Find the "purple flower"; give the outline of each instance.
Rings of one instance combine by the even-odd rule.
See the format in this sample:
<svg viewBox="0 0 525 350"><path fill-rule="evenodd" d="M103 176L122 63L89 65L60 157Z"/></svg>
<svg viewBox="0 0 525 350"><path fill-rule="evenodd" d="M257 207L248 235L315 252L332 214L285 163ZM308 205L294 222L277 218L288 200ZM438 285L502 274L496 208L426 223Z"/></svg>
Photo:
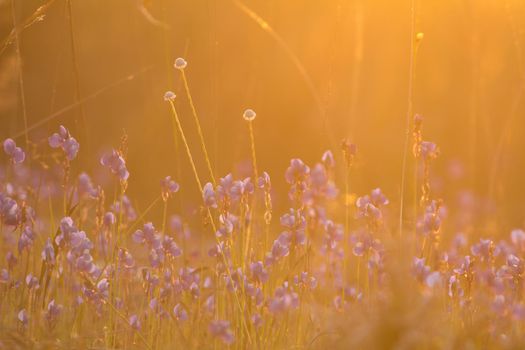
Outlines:
<svg viewBox="0 0 525 350"><path fill-rule="evenodd" d="M177 304L173 309L174 316L176 320L180 322L184 322L188 319L188 315L186 310L185 309L181 304Z"/></svg>
<svg viewBox="0 0 525 350"><path fill-rule="evenodd" d="M119 248L118 255L119 258L118 259L120 263L125 267L123 268L131 268L133 267L135 263L133 258L131 254L125 249L123 248Z"/></svg>
<svg viewBox="0 0 525 350"><path fill-rule="evenodd" d="M57 304L56 303L54 299L48 303L46 312L44 316L46 320L50 325L54 324L60 315L64 306Z"/></svg>
<svg viewBox="0 0 525 350"><path fill-rule="evenodd" d="M77 186L78 196L82 198L83 197L87 197L96 198L98 195L98 191L94 186L89 175L85 173L81 173L78 178L78 182Z"/></svg>
<svg viewBox="0 0 525 350"><path fill-rule="evenodd" d="M53 148L62 148L62 149L66 155L66 157L69 161L73 160L76 156L78 152L79 148L79 144L76 139L71 136L69 132L64 126L60 125L59 132L54 134L48 138L49 145Z"/></svg>
<svg viewBox="0 0 525 350"><path fill-rule="evenodd" d="M31 274L28 274L25 279L26 284L30 290L33 289L38 289L40 286L37 278Z"/></svg>
<svg viewBox="0 0 525 350"><path fill-rule="evenodd" d="M0 284L4 284L8 282L9 280L9 271L6 269L4 268L0 270Z"/></svg>
<svg viewBox="0 0 525 350"><path fill-rule="evenodd" d="M230 328L230 322L225 320L213 320L209 325L208 329L211 335L220 339L226 344L232 344L235 340L234 335Z"/></svg>
<svg viewBox="0 0 525 350"><path fill-rule="evenodd" d="M237 200L244 196L251 194L254 192L254 186L249 177L243 180L239 180L234 182L231 188L231 195L233 199Z"/></svg>
<svg viewBox="0 0 525 350"><path fill-rule="evenodd" d="M18 262L18 260L16 256L10 251L8 251L5 258L8 266L8 269L11 270L15 267Z"/></svg>
<svg viewBox="0 0 525 350"><path fill-rule="evenodd" d="M103 219L103 223L105 227L109 228L115 224L116 220L116 218L112 211L110 211L105 213Z"/></svg>
<svg viewBox="0 0 525 350"><path fill-rule="evenodd" d="M179 184L175 182L175 181L171 179L171 176L168 176L161 180L161 192L163 200L166 201L171 197L171 195L179 191Z"/></svg>
<svg viewBox="0 0 525 350"><path fill-rule="evenodd" d="M267 172L263 172L259 178L258 177L257 184L258 188L263 189L268 192L271 188L271 180L269 175Z"/></svg>
<svg viewBox="0 0 525 350"><path fill-rule="evenodd" d="M525 231L524 231L520 229L516 229L511 232L511 240L513 244L521 250L524 250L525 248Z"/></svg>
<svg viewBox="0 0 525 350"><path fill-rule="evenodd" d="M204 205L207 207L217 208L217 201L215 192L213 189L213 185L210 183L206 183L203 189L203 197Z"/></svg>
<svg viewBox="0 0 525 350"><path fill-rule="evenodd" d="M334 157L331 151L329 150L328 150L324 152L321 159L323 164L326 169L330 169L334 167L335 166L335 162Z"/></svg>
<svg viewBox="0 0 525 350"><path fill-rule="evenodd" d="M413 261L412 271L415 276L419 282L423 282L426 278L430 272L430 267L425 264L425 259L423 258L419 258L415 257Z"/></svg>
<svg viewBox="0 0 525 350"><path fill-rule="evenodd" d="M13 163L22 163L25 159L25 154L23 150L19 147L17 147L15 141L9 138L3 142L4 151L10 158Z"/></svg>
<svg viewBox="0 0 525 350"><path fill-rule="evenodd" d="M33 243L35 236L31 227L26 225L23 231L18 242L18 251L21 252L25 249L30 249L33 244Z"/></svg>
<svg viewBox="0 0 525 350"><path fill-rule="evenodd" d="M492 257L494 249L494 244L491 240L487 239L480 239L480 243L473 245L471 248L471 254L487 262L490 261L491 257Z"/></svg>
<svg viewBox="0 0 525 350"><path fill-rule="evenodd" d="M286 282L283 286L276 288L274 296L270 301L268 307L270 312L275 314L282 313L288 310L298 308L299 304L299 298L298 294L294 292L289 289Z"/></svg>
<svg viewBox="0 0 525 350"><path fill-rule="evenodd" d="M71 250L77 255L87 250L91 250L93 247L93 245L89 239L84 231L75 231L77 232L72 232L70 235L70 242Z"/></svg>
<svg viewBox="0 0 525 350"><path fill-rule="evenodd" d="M256 262L252 262L250 265L250 269L253 277L256 281L260 283L264 283L268 280L269 276L269 275L262 262L263 261L258 261Z"/></svg>
<svg viewBox="0 0 525 350"><path fill-rule="evenodd" d="M55 239L55 243L58 245L64 244L70 240L70 237L73 232L77 232L78 230L74 224L73 219L70 217L65 217L61 219L60 226L60 232L61 232Z"/></svg>
<svg viewBox="0 0 525 350"><path fill-rule="evenodd" d="M310 290L312 290L316 288L318 284L317 280L314 276L310 276L305 270L298 275L294 276L294 281L295 285L298 285Z"/></svg>
<svg viewBox="0 0 525 350"><path fill-rule="evenodd" d="M22 219L22 211L21 209L15 200L9 197L0 195L0 215L5 225L9 225L16 226L20 224Z"/></svg>
<svg viewBox="0 0 525 350"><path fill-rule="evenodd" d="M132 236L134 241L137 243L147 243L151 248L158 249L161 247L161 236L157 232L154 226L151 222L147 222L149 223L144 224L142 231L141 229L135 231Z"/></svg>
<svg viewBox="0 0 525 350"><path fill-rule="evenodd" d="M29 320L29 318L26 309L21 309L17 315L17 319L21 322L24 327L27 327Z"/></svg>
<svg viewBox="0 0 525 350"><path fill-rule="evenodd" d="M324 246L328 249L333 251L336 247L338 242L342 240L344 236L344 230L342 226L343 225L335 224L330 220L327 220L324 227L326 232L324 240Z"/></svg>
<svg viewBox="0 0 525 350"><path fill-rule="evenodd" d="M110 208L115 214L120 215L121 211L121 207L122 207L122 211L124 218L125 218L129 221L133 221L137 219L137 214L128 196L124 195L123 194L120 201L118 200L113 204L112 204Z"/></svg>
<svg viewBox="0 0 525 350"><path fill-rule="evenodd" d="M162 242L162 246L165 252L170 255L174 258L176 258L182 255L182 251L175 242L173 238L168 236L165 236Z"/></svg>
<svg viewBox="0 0 525 350"><path fill-rule="evenodd" d="M435 143L426 141L422 141L421 144L421 155L425 161L426 160L435 159L439 154L439 149Z"/></svg>
<svg viewBox="0 0 525 350"><path fill-rule="evenodd" d="M204 307L207 312L211 314L213 314L213 313L215 309L215 298L213 294L206 299L204 303Z"/></svg>
<svg viewBox="0 0 525 350"><path fill-rule="evenodd" d="M436 234L440 231L442 222L445 217L446 212L444 207L436 200L432 200L426 207L422 219L417 223L418 231L425 236Z"/></svg>
<svg viewBox="0 0 525 350"><path fill-rule="evenodd" d="M379 240L374 238L369 232L363 231L358 234L359 235L354 235L352 238L355 243L353 250L353 254L360 257L371 251L379 252L383 250L383 246Z"/></svg>
<svg viewBox="0 0 525 350"><path fill-rule="evenodd" d="M118 176L122 181L126 181L129 177L129 173L126 167L126 163L124 159L121 154L117 151L113 149L110 153L103 155L100 161L102 165L108 167L112 173Z"/></svg>
<svg viewBox="0 0 525 350"><path fill-rule="evenodd" d="M280 259L288 255L290 251L290 243L288 237L282 234L274 241L270 254L266 256L265 265L271 265Z"/></svg>
<svg viewBox="0 0 525 350"><path fill-rule="evenodd" d="M382 218L381 208L389 203L389 201L379 188L375 188L377 189L372 190L371 194L360 197L356 200L356 205L358 210L357 215L358 219L364 217L370 219L381 220Z"/></svg>
<svg viewBox="0 0 525 350"><path fill-rule="evenodd" d="M134 314L129 317L129 323L132 328L137 331L141 329L141 323L139 317L136 315Z"/></svg>
<svg viewBox="0 0 525 350"><path fill-rule="evenodd" d="M91 273L95 270L95 266L93 262L93 258L89 252L87 251L86 251L76 259L76 264L75 266L78 271L87 273Z"/></svg>
<svg viewBox="0 0 525 350"><path fill-rule="evenodd" d="M291 160L290 165L286 170L285 177L286 181L290 184L294 184L299 182L303 182L310 172L310 168L300 159L295 158Z"/></svg>
<svg viewBox="0 0 525 350"><path fill-rule="evenodd" d="M219 179L219 184L216 189L216 195L219 201L223 202L227 202L230 197L232 197L232 189L234 185L234 182L233 175L230 173L224 177Z"/></svg>
<svg viewBox="0 0 525 350"><path fill-rule="evenodd" d="M430 288L433 288L440 285L442 280L441 273L438 271L434 271L427 276L425 280L426 285Z"/></svg>

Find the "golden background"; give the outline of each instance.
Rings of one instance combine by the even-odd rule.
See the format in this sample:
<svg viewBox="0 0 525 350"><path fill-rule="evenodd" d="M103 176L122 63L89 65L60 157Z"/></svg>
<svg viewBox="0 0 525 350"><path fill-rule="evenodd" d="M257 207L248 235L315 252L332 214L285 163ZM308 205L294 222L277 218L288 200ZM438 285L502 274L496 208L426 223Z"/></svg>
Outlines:
<svg viewBox="0 0 525 350"><path fill-rule="evenodd" d="M223 0L168 1L96 0L73 1L70 10L65 1L16 0L14 18L21 25L45 4L44 17L19 31L22 77L28 126L50 119L30 131L30 139L43 140L64 123L81 143L80 159L75 161L74 171L87 170L97 182L107 181L107 173L97 162L103 151L117 145L125 130L129 139L128 167L131 173L129 193L141 209L158 196L160 178L170 174L183 186L178 211L191 212L199 206L199 197L184 153L175 153L168 105L162 99L165 90L172 89L179 95L176 102L203 175L205 171L190 110L178 73L172 66L175 57L184 56L188 62L186 72L216 173L222 176L231 171L241 176L249 174L250 152L247 125L241 117L245 107L256 109L255 136L259 169L268 171L277 190L285 187L283 175L291 157L299 157L312 165L328 147L337 148L343 136L359 146L358 162L352 173L352 191L360 195L379 185L391 199L394 207L398 206L403 146L405 136L410 65L411 11L409 0L340 1L332 0L252 0L241 3L271 26L263 27L235 1ZM424 33L414 64L413 111L424 115L424 138L438 143L442 155L433 164L434 190L452 209L457 207L458 191L469 189L479 198L492 200L490 216L506 228L522 225L525 208L524 103L525 65L523 48L525 37L525 2L517 0L416 0L414 31ZM0 138L15 137L22 146L24 125L15 43L7 41L0 57ZM0 1L0 37L8 38L13 25L10 1ZM284 209L287 204L283 194L275 198L277 209ZM74 108L49 116L74 103ZM341 161L339 148L332 150ZM488 226L480 225L479 231L489 230Z"/></svg>

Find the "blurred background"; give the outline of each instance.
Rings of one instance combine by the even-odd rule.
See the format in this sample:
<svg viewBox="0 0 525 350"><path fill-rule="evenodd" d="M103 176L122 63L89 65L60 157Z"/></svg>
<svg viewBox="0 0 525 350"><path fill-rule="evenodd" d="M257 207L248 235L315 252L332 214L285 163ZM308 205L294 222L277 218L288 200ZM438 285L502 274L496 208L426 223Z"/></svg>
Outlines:
<svg viewBox="0 0 525 350"><path fill-rule="evenodd" d="M313 165L329 147L341 162L340 141L346 137L358 145L359 155L352 176L352 191L360 195L380 186L397 207L399 200L403 145L406 131L411 33L411 0L241 0L146 0L142 1L126 0L0 0L0 37L3 43L0 58L0 138L13 137L24 147L24 104L32 141L43 141L63 123L81 143L80 159L74 162L74 171L87 170L97 182L107 182L107 172L97 164L102 152L119 145L122 134L128 134L128 167L131 173L129 192L141 209L159 195L159 179L170 174L182 185L177 211L195 211L200 201L185 153L174 150L169 107L162 98L166 89L177 92L176 104L202 174L206 174L189 105L180 81L180 73L173 68L174 58L185 57L188 62L186 73L217 175L233 172L238 176L249 176L250 156L248 129L241 112L246 108L256 109L255 136L259 169L269 171L276 189L277 210L286 208L284 172L293 156ZM423 138L438 143L442 154L433 164L433 190L451 209L464 210L464 206L478 205L483 215L477 230L491 231L491 221L508 228L524 225L525 211L525 137L525 56L525 2L518 0L415 0L415 32L424 33L415 61L413 111L424 116ZM14 21L18 28L21 67L12 30Z"/></svg>

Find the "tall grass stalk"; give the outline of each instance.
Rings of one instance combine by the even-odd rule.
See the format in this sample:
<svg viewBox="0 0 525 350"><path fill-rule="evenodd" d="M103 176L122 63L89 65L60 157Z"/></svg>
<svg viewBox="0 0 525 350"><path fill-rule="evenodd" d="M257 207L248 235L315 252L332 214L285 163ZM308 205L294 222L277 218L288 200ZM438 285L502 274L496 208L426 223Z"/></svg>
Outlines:
<svg viewBox="0 0 525 350"><path fill-rule="evenodd" d="M411 0L410 7L410 48L409 69L407 103L407 111L405 121L405 136L403 148L402 165L401 175L400 196L399 223L399 235L403 236L404 222L405 191L406 183L406 176L408 164L409 143L411 131L411 119L413 115L413 102L414 86L416 66L417 46L419 41L416 35L415 27L416 25L416 15L415 0ZM414 230L415 228L415 222L414 224Z"/></svg>
<svg viewBox="0 0 525 350"><path fill-rule="evenodd" d="M20 99L22 107L22 112L24 127L24 135L25 143L26 147L29 147L28 125L26 105L25 93L23 73L23 66L21 54L20 49L20 44L19 31L17 23L16 9L15 0L11 0L11 9L12 21L14 29L14 36L16 56L18 64L18 73L20 93Z"/></svg>
<svg viewBox="0 0 525 350"><path fill-rule="evenodd" d="M196 125L199 137L201 146L205 159L206 163L210 176L212 182L215 187L217 183L214 176L210 160L205 143L205 141L200 123L189 87L186 75L184 69L180 69L183 82L186 94L189 101L192 112L193 117Z"/></svg>

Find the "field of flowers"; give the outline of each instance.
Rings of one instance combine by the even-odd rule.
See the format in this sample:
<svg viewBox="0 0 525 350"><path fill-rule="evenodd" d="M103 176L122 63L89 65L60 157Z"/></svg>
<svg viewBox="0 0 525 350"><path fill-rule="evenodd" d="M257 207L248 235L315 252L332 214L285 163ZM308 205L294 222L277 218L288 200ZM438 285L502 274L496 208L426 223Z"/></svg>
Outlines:
<svg viewBox="0 0 525 350"><path fill-rule="evenodd" d="M0 170L0 349L521 349L525 348L525 232L520 224L506 217L490 194L502 193L503 179L496 176L504 163L512 122L503 131L492 173L473 170L474 178L489 178L490 192L467 191L476 181L460 185L452 179L461 177L469 162L457 160L445 167L436 165L445 157L438 142L430 141L426 118L415 103L416 59L426 34L416 30L416 6L411 2L407 111L398 121L403 126L399 144L350 131L338 131L327 117L313 135L325 135L324 147L310 147L312 135L298 136L306 151L289 157L286 165L270 161L276 149L268 150L275 135L261 133L257 127L268 115L249 103L237 103L231 134L219 134L216 140L196 96L204 90L191 80L192 61L185 55L166 55L170 83L154 82L157 94L153 104L163 111L161 125L167 145L153 151L155 141L133 138L123 129L112 129L113 148L101 143L99 135L108 124L87 127L79 86L78 61L73 65L76 84L72 109L79 108L75 119L60 111L42 119L28 119L23 71L7 65L6 72L14 70L17 111L1 107L2 151ZM299 73L306 97L316 108L324 104L304 66L277 31L246 2L232 0L237 11L273 40ZM51 0L39 5L24 22L17 24L16 2L0 5L13 16L14 28L7 35L1 55L11 54L21 65L21 34L44 20L45 12L62 1ZM227 167L217 165L233 134L243 134L234 148L243 150ZM370 183L361 168L368 161L378 168L390 191L383 190L382 183ZM153 6L139 0L138 10L151 26L166 25L149 11ZM385 151L384 159L366 159L357 140ZM398 167L386 169L388 149L401 144ZM134 189L133 178L145 178L155 184L153 193ZM152 161L164 171L164 176L148 175ZM154 128L147 111L139 129ZM64 0L64 8L73 27L71 0ZM516 29L514 43L521 53L520 29ZM463 134L466 149L478 141ZM130 156L130 149L138 148L148 156ZM72 34L72 62L78 59ZM95 99L107 92L104 88L88 98ZM451 140L438 133L444 144ZM519 98L514 113L519 116ZM123 81L137 79L133 74Z"/></svg>

